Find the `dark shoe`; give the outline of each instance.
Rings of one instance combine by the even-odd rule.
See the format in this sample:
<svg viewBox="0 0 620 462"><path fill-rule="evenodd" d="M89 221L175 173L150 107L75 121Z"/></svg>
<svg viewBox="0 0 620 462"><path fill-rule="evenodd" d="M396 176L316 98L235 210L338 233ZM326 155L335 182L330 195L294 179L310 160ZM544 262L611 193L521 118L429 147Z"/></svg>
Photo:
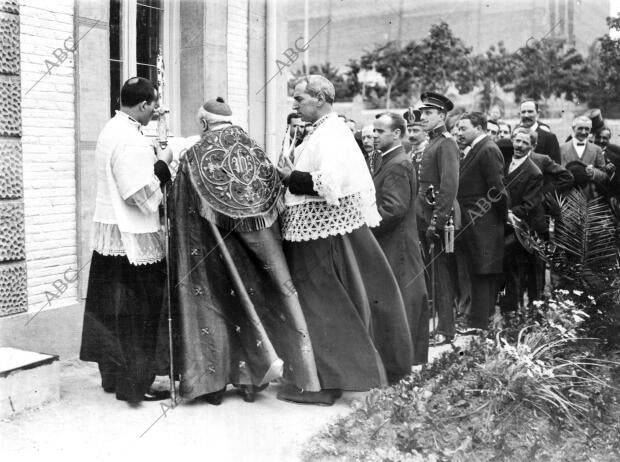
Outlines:
<svg viewBox="0 0 620 462"><path fill-rule="evenodd" d="M331 393L334 398L334 400L336 400L342 397L343 391L342 389L327 389L329 390L324 390Z"/></svg>
<svg viewBox="0 0 620 462"><path fill-rule="evenodd" d="M139 398L129 398L123 395L117 394L116 397L118 400L125 401L135 405L140 403L142 401L159 401L171 398L170 397L170 392L167 390L150 390L141 397Z"/></svg>
<svg viewBox="0 0 620 462"><path fill-rule="evenodd" d="M241 395L244 401L250 403L254 402L256 393L260 392L267 388L268 384L264 384L260 386L250 385L237 385L237 394Z"/></svg>
<svg viewBox="0 0 620 462"><path fill-rule="evenodd" d="M152 390L152 389L145 393L143 397L143 401L159 401L167 399L170 399L171 395L169 390Z"/></svg>
<svg viewBox="0 0 620 462"><path fill-rule="evenodd" d="M277 393L277 399L300 404L309 404L326 406L330 406L334 404L335 400L333 393L328 390L323 390L316 392L303 391L294 386L285 386Z"/></svg>
<svg viewBox="0 0 620 462"><path fill-rule="evenodd" d="M202 395L195 399L206 402L213 405L219 405L222 403L226 389L227 388L224 388L220 390L219 391Z"/></svg>

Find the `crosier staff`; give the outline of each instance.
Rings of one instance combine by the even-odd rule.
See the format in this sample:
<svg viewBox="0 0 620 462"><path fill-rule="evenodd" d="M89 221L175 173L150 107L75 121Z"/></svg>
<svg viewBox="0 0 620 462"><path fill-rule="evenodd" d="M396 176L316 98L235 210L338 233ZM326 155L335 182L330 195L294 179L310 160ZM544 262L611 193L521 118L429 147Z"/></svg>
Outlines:
<svg viewBox="0 0 620 462"><path fill-rule="evenodd" d="M171 407L176 406L176 392L174 376L173 353L172 321L171 304L170 270L169 231L169 222L167 202L168 188L166 183L163 192L164 226L164 234L166 261L166 300L168 315L169 356L170 368L169 372L170 378L170 385ZM158 92L158 105L157 140L162 150L167 148L168 142L168 128L166 115L169 111L164 105L163 97L165 82L165 70L161 48L158 53L156 64L157 70Z"/></svg>

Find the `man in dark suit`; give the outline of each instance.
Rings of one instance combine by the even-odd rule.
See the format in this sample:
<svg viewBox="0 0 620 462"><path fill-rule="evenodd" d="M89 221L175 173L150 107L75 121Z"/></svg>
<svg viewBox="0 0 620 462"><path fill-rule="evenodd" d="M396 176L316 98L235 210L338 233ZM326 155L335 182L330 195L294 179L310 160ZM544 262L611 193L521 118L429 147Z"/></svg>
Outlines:
<svg viewBox="0 0 620 462"><path fill-rule="evenodd" d="M560 218L560 206L558 202L555 198L555 192L562 193L567 191L573 186L574 180L573 176L566 168L555 162L548 155L532 152L528 155L532 161L541 171L543 175L542 202L542 212L536 215L536 222L534 226L538 231L540 236L545 240L549 240L549 226L546 216L556 219ZM545 286L545 274L546 266L545 262L536 255L530 254L528 257L527 283L528 297L539 298L543 291Z"/></svg>
<svg viewBox="0 0 620 462"><path fill-rule="evenodd" d="M538 153L546 154L557 163L561 163L559 144L556 136L550 131L548 126L538 121L539 113L539 108L537 103L532 100L526 100L521 103L520 110L521 127L527 128L536 132L537 136L537 144L536 149Z"/></svg>
<svg viewBox="0 0 620 462"><path fill-rule="evenodd" d="M374 126L370 124L363 127L361 131L361 140L365 161L372 176L374 170L375 164L379 155L376 151L374 144L375 144L374 135Z"/></svg>
<svg viewBox="0 0 620 462"><path fill-rule="evenodd" d="M559 207L554 198L554 192L563 193L572 188L574 181L572 174L565 168L554 161L547 155L536 152L531 152L529 156L534 163L541 171L543 175L543 209L545 214L555 218L559 218ZM543 236L546 240L548 236L546 223L538 223L536 227L538 229L545 228Z"/></svg>
<svg viewBox="0 0 620 462"><path fill-rule="evenodd" d="M532 231L543 232L542 228L536 228L541 224L542 202L543 174L530 158L529 156L536 144L537 132L521 127L515 130L513 137L514 154L510 163L505 170L505 183L510 202L510 208L508 212L508 220L511 225L506 231L508 244L505 251L504 267L505 285L505 294L499 302L503 313L517 311L526 278L528 264L531 254L526 251L516 238L512 236L514 227L517 221L521 219ZM528 297L533 301L538 295L528 293Z"/></svg>
<svg viewBox="0 0 620 462"><path fill-rule="evenodd" d="M590 179L596 184L603 187L607 184L609 179L608 172L612 172L616 169L610 164L608 166L601 148L588 140L592 127L592 122L588 117L580 116L574 119L572 125L573 134L572 139L563 144L560 148L561 154L561 163L564 167L569 163L575 161L579 161L587 166L586 171Z"/></svg>
<svg viewBox="0 0 620 462"><path fill-rule="evenodd" d="M487 132L487 121L484 113L472 112L462 116L458 123L458 137L460 143L467 146L460 164L458 193L457 197L461 210L463 227L458 237L465 251L471 284L471 309L468 321L469 327L487 329L489 318L494 312L499 282L503 268L504 244L504 226L507 216L507 197L503 183L503 175L504 165L502 153Z"/></svg>
<svg viewBox="0 0 620 462"><path fill-rule="evenodd" d="M384 252L393 271L401 291L406 310L413 343L414 365L428 362L429 324L429 316L424 275L424 268L420 251L414 204L417 191L417 183L412 164L401 143L402 138L406 131L404 119L398 114L387 112L374 121L374 131L375 143L381 157L373 176L376 193L377 207L382 219L378 227L370 228Z"/></svg>
<svg viewBox="0 0 620 462"><path fill-rule="evenodd" d="M431 264L435 266L434 302L439 318L435 340L435 344L450 342L455 334L453 306L455 292L454 263L453 253L446 252L444 240L444 228L452 219L456 230L460 228L460 211L456 198L458 186L459 164L460 151L454 139L446 130L445 119L448 112L453 109L453 103L446 97L436 93L426 92L421 95L422 105L418 108L421 112L420 120L429 137L429 143L424 151L419 167L419 189L415 205L419 236L422 244L427 273L431 273ZM431 242L433 250L431 255Z"/></svg>

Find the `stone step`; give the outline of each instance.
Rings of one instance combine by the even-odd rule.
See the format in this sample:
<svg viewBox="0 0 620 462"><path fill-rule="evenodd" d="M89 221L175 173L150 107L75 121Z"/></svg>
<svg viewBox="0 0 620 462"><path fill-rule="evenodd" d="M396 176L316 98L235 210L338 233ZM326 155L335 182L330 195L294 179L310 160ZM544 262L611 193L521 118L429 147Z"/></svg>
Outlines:
<svg viewBox="0 0 620 462"><path fill-rule="evenodd" d="M60 370L58 356L32 352L10 347L0 347L0 418L6 417L24 410L40 406L51 401L60 399Z"/></svg>

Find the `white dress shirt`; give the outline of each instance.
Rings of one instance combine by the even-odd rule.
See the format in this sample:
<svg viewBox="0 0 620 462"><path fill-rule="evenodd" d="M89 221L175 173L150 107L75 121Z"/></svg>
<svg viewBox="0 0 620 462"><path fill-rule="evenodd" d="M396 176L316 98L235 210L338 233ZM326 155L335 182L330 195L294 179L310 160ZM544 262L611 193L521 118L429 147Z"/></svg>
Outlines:
<svg viewBox="0 0 620 462"><path fill-rule="evenodd" d="M473 140L470 146L465 147L463 151L463 160L477 143L483 139L483 138L488 135L486 133L480 135Z"/></svg>
<svg viewBox="0 0 620 462"><path fill-rule="evenodd" d="M574 149L577 153L578 157L581 159L583 156L585 149L586 142L580 142L575 138L574 137L572 141Z"/></svg>
<svg viewBox="0 0 620 462"><path fill-rule="evenodd" d="M511 173L523 163L528 159L529 155L529 152L528 154L520 158L515 158L514 155L509 166L508 173Z"/></svg>

